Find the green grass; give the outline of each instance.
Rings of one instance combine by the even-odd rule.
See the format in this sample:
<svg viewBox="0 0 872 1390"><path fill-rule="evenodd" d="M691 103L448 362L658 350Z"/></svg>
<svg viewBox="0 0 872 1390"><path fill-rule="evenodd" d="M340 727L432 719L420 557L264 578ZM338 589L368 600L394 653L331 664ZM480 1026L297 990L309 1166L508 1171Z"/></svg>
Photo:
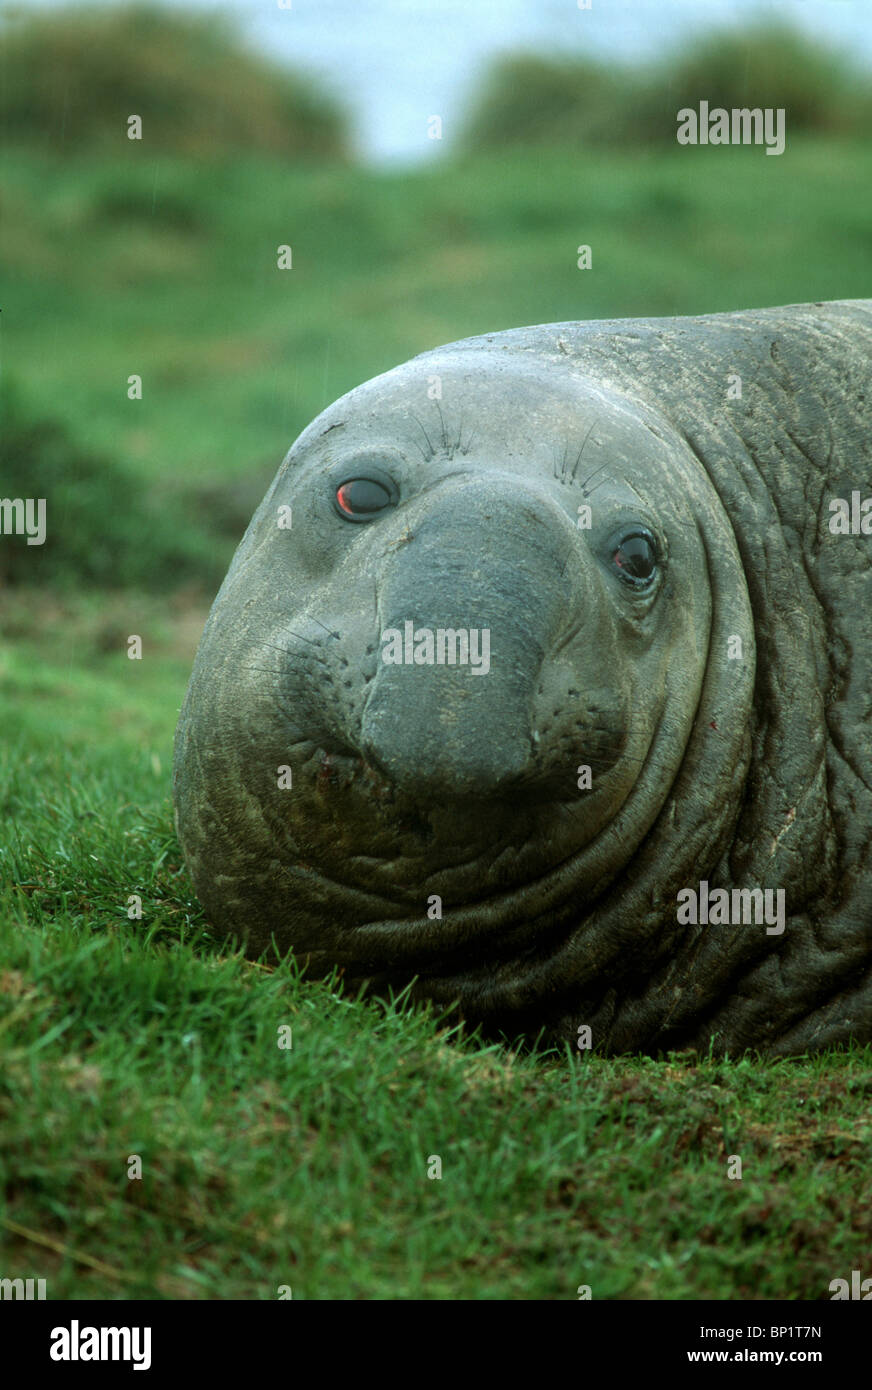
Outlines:
<svg viewBox="0 0 872 1390"><path fill-rule="evenodd" d="M151 594L133 547L154 553L156 525L195 558L210 539L219 572L288 444L314 414L344 390L426 348L469 334L555 319L698 312L867 294L872 241L872 152L860 146L793 141L779 160L754 149L584 156L544 151L465 160L412 174L302 169L266 158L230 159L207 167L133 146L117 159L37 159L9 146L2 154L2 356L35 419L59 420L72 443L49 442L54 487L89 488L51 586L24 589L21 557L0 612L0 1276L47 1276L49 1297L273 1298L288 1283L296 1298L573 1298L582 1283L598 1298L829 1298L829 1280L864 1266L872 1231L866 1191L872 1049L786 1062L569 1058L460 1036L431 1012L348 997L337 982L300 982L290 962L266 970L208 933L181 862L169 805L170 744L211 582ZM22 429L17 456L0 458L2 484L38 496L42 464ZM76 577L93 540L115 585L89 590ZM149 508L119 522L129 476L148 488ZM275 247L293 245L294 271L275 269ZM575 269L578 243L593 245L593 270ZM126 378L143 375L144 400L127 401ZM127 660L129 635L143 637L143 661ZM726 1177L729 1154L743 1158L742 1181ZM127 1179L130 1154L142 1156L143 1180ZM428 1156L442 1157L442 1180L427 1179ZM277 1029L292 1026L293 1050L279 1050ZM130 895L142 897L142 920L127 919Z"/></svg>
<svg viewBox="0 0 872 1390"><path fill-rule="evenodd" d="M249 962L207 932L181 862L169 806L167 752L200 612L168 611L144 599L62 602L31 595L6 611L0 678L0 717L6 738L0 765L0 1131L0 1271L6 1277L47 1277L49 1298L272 1298L288 1284L295 1298L574 1299L581 1283L597 1298L827 1298L830 1279L862 1267L872 1234L872 1214L862 1201L869 1144L872 1050L787 1062L571 1058L464 1039L427 1010L345 996L337 982L302 982L290 960L273 969ZM125 657L124 604L134 610L146 657L139 663ZM742 1181L727 1178L727 1156L742 1156ZM127 1178L130 1156L142 1157L142 1180ZM142 920L128 920L128 899L141 897ZM426 1176L432 1155L442 1158L442 1179ZM277 1047L282 1025L292 1027L292 1049Z"/></svg>

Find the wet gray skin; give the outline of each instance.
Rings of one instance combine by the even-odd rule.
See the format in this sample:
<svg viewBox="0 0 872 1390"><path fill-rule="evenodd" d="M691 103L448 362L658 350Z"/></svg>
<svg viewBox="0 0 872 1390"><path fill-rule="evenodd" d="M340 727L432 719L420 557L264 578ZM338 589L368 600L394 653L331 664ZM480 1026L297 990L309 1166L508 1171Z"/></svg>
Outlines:
<svg viewBox="0 0 872 1390"><path fill-rule="evenodd" d="M473 339L426 354L350 392L317 418L296 441L244 537L206 626L176 736L177 827L196 889L215 927L239 933L252 953L290 947L316 974L336 966L379 989L406 984L490 1027L575 1040L583 1024L603 1052L679 1045L781 1052L872 1036L872 865L872 537L830 532L828 502L872 483L868 400L872 311L860 302L688 319L552 325ZM783 931L749 921L718 925L680 921L677 895L705 881L714 887L770 888L784 893ZM425 634L463 631L479 642L479 664L435 662ZM411 642L409 664L385 660L394 633Z"/></svg>

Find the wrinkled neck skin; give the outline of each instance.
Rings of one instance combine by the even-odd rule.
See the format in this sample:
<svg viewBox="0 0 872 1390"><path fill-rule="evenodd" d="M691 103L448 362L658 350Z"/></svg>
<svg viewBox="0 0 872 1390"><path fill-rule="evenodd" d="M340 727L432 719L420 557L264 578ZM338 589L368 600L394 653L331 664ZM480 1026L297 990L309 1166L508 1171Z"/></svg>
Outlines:
<svg viewBox="0 0 872 1390"><path fill-rule="evenodd" d="M612 1012L624 986L668 953L678 937L675 895L717 864L731 842L748 770L755 670L754 629L745 579L729 520L699 459L655 412L566 368L547 383L533 363L506 363L485 352L429 354L350 393L313 422L293 447L246 535L207 624L180 723L177 752L178 825L198 892L212 918L243 933L254 950L290 946L317 971L341 965L347 977L402 984L418 974L417 994L459 1004L473 1016L503 1020L540 1006L558 970L562 990L589 1001L589 1016ZM385 661L386 633L419 634L463 630L489 636L487 669L414 660ZM337 518L331 499L338 481L360 474L373 459L397 481L401 501L385 518L357 527ZM656 538L660 564L651 589L637 593L611 560L620 537L639 524ZM280 507L292 507L292 529L275 524ZM292 769L292 787L276 785L282 767ZM427 398L434 377L441 383L441 401Z"/></svg>

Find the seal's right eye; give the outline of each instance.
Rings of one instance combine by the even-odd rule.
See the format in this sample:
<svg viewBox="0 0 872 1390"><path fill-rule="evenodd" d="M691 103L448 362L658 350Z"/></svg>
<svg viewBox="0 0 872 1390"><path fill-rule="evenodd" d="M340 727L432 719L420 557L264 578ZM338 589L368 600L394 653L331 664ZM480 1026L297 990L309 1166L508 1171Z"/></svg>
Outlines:
<svg viewBox="0 0 872 1390"><path fill-rule="evenodd" d="M398 498L396 486L387 475L374 476L370 475L351 477L338 485L334 494L334 508L343 519L356 522L374 521L387 510L397 504Z"/></svg>
<svg viewBox="0 0 872 1390"><path fill-rule="evenodd" d="M613 565L624 581L637 589L644 589L651 585L657 573L658 567L657 547L652 534L642 527L620 538L614 547L611 558Z"/></svg>

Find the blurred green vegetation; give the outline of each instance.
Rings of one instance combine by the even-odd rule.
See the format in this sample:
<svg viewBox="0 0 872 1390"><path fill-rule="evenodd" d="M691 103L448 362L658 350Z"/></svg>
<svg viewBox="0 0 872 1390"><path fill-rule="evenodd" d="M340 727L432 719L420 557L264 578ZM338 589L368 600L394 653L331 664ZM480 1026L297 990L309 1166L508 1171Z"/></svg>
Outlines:
<svg viewBox="0 0 872 1390"><path fill-rule="evenodd" d="M24 536L5 536L0 551L0 583L60 587L85 585L108 589L134 587L160 591L195 582L219 585L224 570L211 537L199 524L192 502L181 526L166 523L167 519L144 477L121 466L115 458L86 450L72 439L66 426L56 419L40 417L25 405L17 383L4 376L0 382L0 479L4 498L40 497L46 500L46 533L43 543L31 547ZM176 514L185 510L184 500L175 499Z"/></svg>
<svg viewBox="0 0 872 1390"><path fill-rule="evenodd" d="M4 140L48 149L117 151L121 142L140 149L172 151L217 161L241 150L320 160L345 155L348 144L347 120L336 104L304 79L248 50L227 13L191 14L150 4L113 8L52 9L42 13L5 11L0 26L0 131ZM143 142L127 141L127 120L133 114L142 118Z"/></svg>
<svg viewBox="0 0 872 1390"><path fill-rule="evenodd" d="M294 168L268 158L240 157L215 170L176 155L69 161L7 148L2 157L2 326L5 367L23 389L35 422L59 420L70 437L70 481L76 483L81 455L107 460L89 523L77 512L83 580L112 572L86 562L87 549L102 534L102 552L130 553L116 505L115 467L145 483L163 520L143 531L156 543L162 526L201 557L203 533L215 537L201 576L213 588L285 451L309 420L350 387L442 342L529 323L607 317L684 314L867 295L872 254L872 149L864 142L791 139L783 157L767 159L759 149L709 148L577 155L564 149L473 155L412 172ZM0 477L34 479L28 495L47 496L50 517L62 463L26 449L20 420L13 436L0 441ZM578 271L576 249L581 242L593 246L593 269ZM293 246L293 270L277 269L277 247ZM128 400L128 376L142 376L142 400Z"/></svg>
<svg viewBox="0 0 872 1390"><path fill-rule="evenodd" d="M249 54L216 18L138 8L48 12L0 24L0 244L4 388L0 395L0 496L46 496L50 536L44 548L4 541L0 581L164 587L197 578L211 592L287 447L312 417L350 387L428 348L473 334L546 321L694 313L868 294L872 238L872 152L858 131L868 115L868 87L843 60L778 27L713 38L656 71L631 73L528 57L497 68L463 147L439 162L411 171L372 170L341 161L348 140L338 112L311 89ZM787 152L773 160L756 148L680 148L675 141L675 111L701 98L727 105L758 101L787 107ZM130 111L144 116L143 141L125 138ZM593 269L578 271L576 246L593 247ZM293 270L278 269L278 247L293 247ZM142 400L128 399L130 376L142 377Z"/></svg>
<svg viewBox="0 0 872 1390"><path fill-rule="evenodd" d="M586 60L555 58L532 54L508 55L493 65L469 111L461 143L470 151L520 146L570 147L583 151L612 147L675 146L677 111L706 100L711 108L784 108L788 137L810 132L837 137L868 137L872 132L872 74L855 64L851 56L813 41L782 22L765 21L747 28L714 32L665 61L638 67L607 66Z"/></svg>

